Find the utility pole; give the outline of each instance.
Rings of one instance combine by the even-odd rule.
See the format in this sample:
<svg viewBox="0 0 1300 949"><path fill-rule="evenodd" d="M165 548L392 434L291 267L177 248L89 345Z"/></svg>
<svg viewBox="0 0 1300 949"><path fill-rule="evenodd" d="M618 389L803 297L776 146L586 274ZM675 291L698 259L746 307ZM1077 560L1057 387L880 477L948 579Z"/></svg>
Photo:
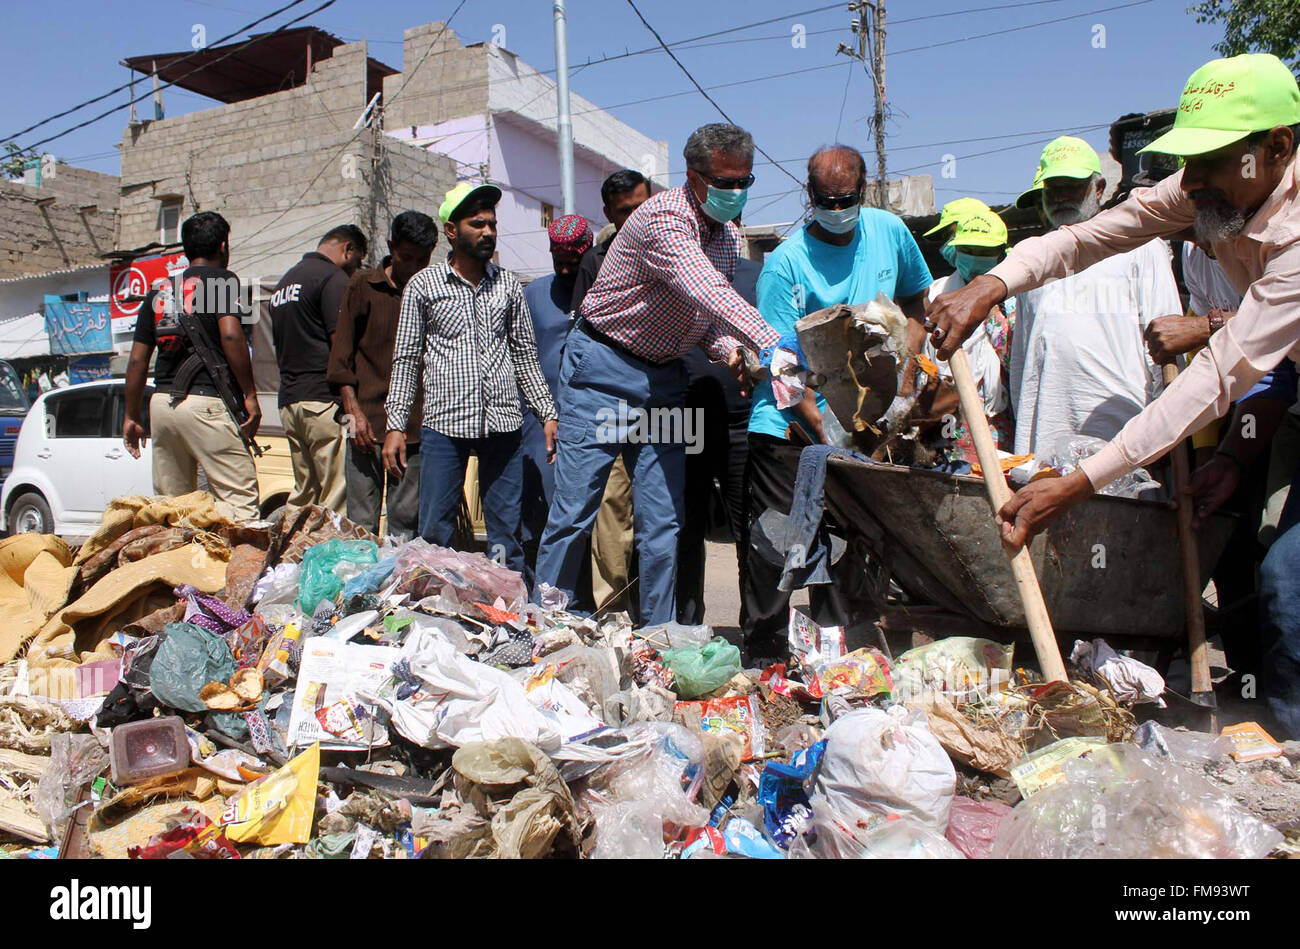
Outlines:
<svg viewBox="0 0 1300 949"><path fill-rule="evenodd" d="M877 206L885 209L888 205L887 170L885 144L886 89L885 82L885 35L886 15L885 0L853 0L848 9L857 15L850 25L857 38L857 49L841 43L837 51L867 64L869 58L875 105L871 125L874 131L877 163Z"/></svg>
<svg viewBox="0 0 1300 949"><path fill-rule="evenodd" d="M554 16L554 33L557 76L557 118L558 152L563 213L567 215L575 213L575 189L573 155L573 136L571 123L567 45L567 20L564 0L553 0Z"/></svg>

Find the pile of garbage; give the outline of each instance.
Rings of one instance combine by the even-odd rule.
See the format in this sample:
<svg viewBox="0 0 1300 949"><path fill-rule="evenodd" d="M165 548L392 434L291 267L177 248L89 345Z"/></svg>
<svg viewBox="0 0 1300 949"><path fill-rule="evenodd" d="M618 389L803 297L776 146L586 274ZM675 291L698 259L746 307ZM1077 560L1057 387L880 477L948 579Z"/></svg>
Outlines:
<svg viewBox="0 0 1300 949"><path fill-rule="evenodd" d="M1159 701L1164 685L1154 671L1096 641L1075 648L1076 682L1045 684L1014 664L1012 646L954 637L890 656L886 646L846 649L845 632L791 611L788 662L744 670L738 649L703 626L665 625L634 629L625 614L576 616L560 592L543 586L531 602L523 578L480 554L381 539L321 507L293 508L273 522L239 526L224 519L204 493L181 498L120 499L109 508L102 529L75 553L54 538L23 536L0 541L0 599L16 619L0 649L0 855L12 857L221 858L979 858L991 856L1265 856L1291 847L1283 833L1300 815L1264 821L1177 759L1189 741L1135 728L1134 703ZM1280 745L1269 772L1300 774ZM1234 753L1226 739L1203 755Z"/></svg>

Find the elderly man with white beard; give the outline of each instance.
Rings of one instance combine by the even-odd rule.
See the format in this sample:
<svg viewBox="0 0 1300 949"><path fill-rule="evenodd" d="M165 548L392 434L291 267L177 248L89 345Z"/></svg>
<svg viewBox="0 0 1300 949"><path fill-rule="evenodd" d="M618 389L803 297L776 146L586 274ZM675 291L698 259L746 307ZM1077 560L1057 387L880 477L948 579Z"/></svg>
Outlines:
<svg viewBox="0 0 1300 949"><path fill-rule="evenodd" d="M1011 405L1015 416L1015 454L1033 454L1046 461L1071 437L1081 435L1110 440L1163 389L1161 372L1149 356L1143 335L1155 318L1182 312L1167 245L1157 237L1129 252L1109 257L1076 274L1017 295L1010 370ZM1105 185L1096 151L1079 138L1063 137L1051 141L1042 151L1035 187L1022 195L1019 204L1034 200L1052 229L1077 224L1097 215Z"/></svg>

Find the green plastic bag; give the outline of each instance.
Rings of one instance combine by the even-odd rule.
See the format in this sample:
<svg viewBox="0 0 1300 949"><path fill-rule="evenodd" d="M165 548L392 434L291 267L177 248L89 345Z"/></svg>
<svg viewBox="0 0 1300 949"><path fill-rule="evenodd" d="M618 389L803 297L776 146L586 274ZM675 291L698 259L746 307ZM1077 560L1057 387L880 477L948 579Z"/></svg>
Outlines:
<svg viewBox="0 0 1300 949"><path fill-rule="evenodd" d="M337 576L336 569L341 563L374 564L378 559L378 547L373 541L363 540L344 541L336 538L308 548L303 556L299 585L298 607L308 616L312 616L322 600L334 601L343 590L344 580Z"/></svg>
<svg viewBox="0 0 1300 949"><path fill-rule="evenodd" d="M665 650L661 652L662 663L674 672L674 689L683 699L694 699L707 694L720 687L742 671L739 649L721 637L716 637L702 647L693 646L675 650Z"/></svg>

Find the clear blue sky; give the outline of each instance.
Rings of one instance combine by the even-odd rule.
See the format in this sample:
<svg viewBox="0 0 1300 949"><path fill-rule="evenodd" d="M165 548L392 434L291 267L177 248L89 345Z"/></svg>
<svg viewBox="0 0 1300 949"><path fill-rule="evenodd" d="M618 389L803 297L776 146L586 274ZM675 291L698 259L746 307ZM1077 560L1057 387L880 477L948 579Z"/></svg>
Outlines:
<svg viewBox="0 0 1300 949"><path fill-rule="evenodd" d="M1197 23L1180 0L895 0L889 12L887 79L893 118L888 125L889 172L934 174L937 204L968 193L1000 205L1028 186L1042 144L1063 131L1102 126L1079 133L1101 151L1107 149L1107 125L1121 114L1173 106L1187 74L1212 56L1221 28ZM835 53L838 43L852 41L845 4L816 12L817 0L637 0L643 14L668 42L780 18L675 50L703 87L733 84L710 93L734 120L752 130L759 145L802 181L804 157L817 145L838 139L862 147L873 167L873 144L864 121L872 109L871 87L863 69ZM134 0L129 5L73 0L52 7L28 4L7 14L0 55L10 96L0 108L0 136L125 82L129 74L118 62L127 56L189 48L194 24L203 24L211 42L288 0ZM719 117L665 53L657 52L576 69L571 88L651 137L668 141L674 183L681 181L681 147L691 128ZM308 21L348 40L367 39L371 55L401 69L402 29L450 15L456 0L340 0ZM451 24L465 42L488 40L503 26L505 46L540 70L554 68L551 5L547 0L468 0ZM625 0L568 0L570 65L655 45ZM124 106L117 113L43 148L77 165L117 173L116 151L128 113ZM795 182L770 165L760 164L745 217L752 224L793 220L802 214ZM127 99L121 94L18 139L25 145ZM213 106L212 101L174 88L165 92L168 116ZM319 4L311 0L257 29L270 29ZM939 176L945 155L956 156L956 178ZM793 43L797 24L807 33L803 49ZM631 100L686 93L641 104ZM148 100L137 107L152 114Z"/></svg>

